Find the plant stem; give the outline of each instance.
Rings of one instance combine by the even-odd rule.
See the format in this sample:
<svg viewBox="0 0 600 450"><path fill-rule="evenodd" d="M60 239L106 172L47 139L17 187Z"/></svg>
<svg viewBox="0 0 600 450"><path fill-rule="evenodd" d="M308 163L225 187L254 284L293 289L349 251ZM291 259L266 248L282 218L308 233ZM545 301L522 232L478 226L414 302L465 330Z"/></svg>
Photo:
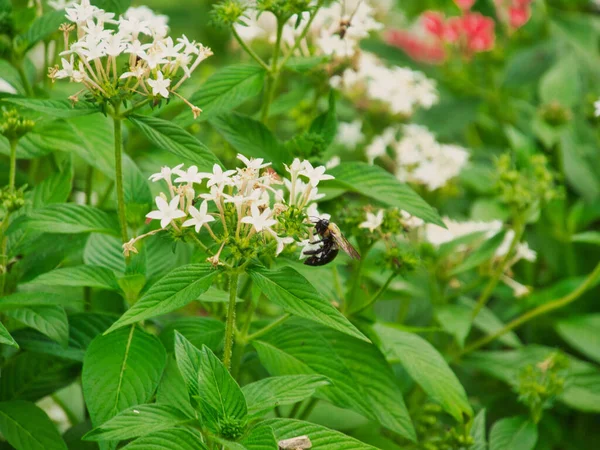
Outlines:
<svg viewBox="0 0 600 450"><path fill-rule="evenodd" d="M506 269L506 266L508 262L512 257L515 250L520 241L525 229L525 224L523 220L519 219L515 222L514 231L514 235L510 245L509 249L499 263L488 283L480 295L472 314L472 321L474 320L486 304L497 285L502 275Z"/></svg>
<svg viewBox="0 0 600 450"><path fill-rule="evenodd" d="M126 211L123 182L123 169L122 156L123 152L122 139L122 119L119 115L119 106L118 104L113 108L115 109L113 118L114 128L115 167L116 185L117 199L118 213L121 230L121 235L123 243L128 242Z"/></svg>
<svg viewBox="0 0 600 450"><path fill-rule="evenodd" d="M298 419L300 420L304 420L308 418L312 412L318 401L318 399L314 398L312 398L308 401L307 405L300 415Z"/></svg>
<svg viewBox="0 0 600 450"><path fill-rule="evenodd" d="M269 113L270 107L274 97L277 83L279 76L279 71L278 62L280 51L281 41L284 24L278 21L277 31L277 35L273 54L269 76L265 90L265 100L262 106L261 119L263 123L267 120Z"/></svg>
<svg viewBox="0 0 600 450"><path fill-rule="evenodd" d="M600 262L583 282L572 292L562 297L539 306L518 317L493 334L484 337L465 348L458 356L461 356L478 349L483 346L493 341L516 328L537 317L568 305L579 298L589 289L595 284L600 276Z"/></svg>
<svg viewBox="0 0 600 450"><path fill-rule="evenodd" d="M365 304L354 311L351 311L351 314L359 314L372 305L377 301L386 290L389 286L393 280L398 274L395 272L393 272L372 298Z"/></svg>
<svg viewBox="0 0 600 450"><path fill-rule="evenodd" d="M252 334L247 337L247 341L249 342L256 339L261 336L262 336L282 323L287 320L290 316L291 315L286 313L282 316L273 322L263 328Z"/></svg>
<svg viewBox="0 0 600 450"><path fill-rule="evenodd" d="M229 371L231 367L231 359L234 340L237 291L239 277L239 273L236 271L230 274L229 293L229 299L226 323L223 363Z"/></svg>
<svg viewBox="0 0 600 450"><path fill-rule="evenodd" d="M16 155L18 140L16 139L10 139L10 156L9 179L9 187L12 192L15 188L16 176Z"/></svg>
<svg viewBox="0 0 600 450"><path fill-rule="evenodd" d="M353 280L350 291L347 295L342 305L342 312L346 313L353 302L357 294L360 284L361 275L366 255L367 252L363 252L363 255L359 261L357 262Z"/></svg>
<svg viewBox="0 0 600 450"><path fill-rule="evenodd" d="M325 1L319 0L306 25L299 37L296 40L293 46L283 59L279 68L281 70L285 65L289 59L299 47L302 41L306 36L319 10Z"/></svg>
<svg viewBox="0 0 600 450"><path fill-rule="evenodd" d="M233 35L239 44L248 54L250 56L260 65L269 72L271 71L271 68L247 45L239 35L233 26L231 28Z"/></svg>

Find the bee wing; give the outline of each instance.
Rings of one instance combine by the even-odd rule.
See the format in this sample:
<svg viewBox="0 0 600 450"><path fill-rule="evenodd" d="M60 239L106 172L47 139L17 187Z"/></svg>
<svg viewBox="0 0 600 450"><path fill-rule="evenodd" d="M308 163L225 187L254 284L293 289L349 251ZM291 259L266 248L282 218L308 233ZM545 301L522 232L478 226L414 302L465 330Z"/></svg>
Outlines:
<svg viewBox="0 0 600 450"><path fill-rule="evenodd" d="M358 252L350 243L344 236L339 229L335 224L330 224L330 233L333 237L338 246L344 251L351 257L360 261L361 257Z"/></svg>

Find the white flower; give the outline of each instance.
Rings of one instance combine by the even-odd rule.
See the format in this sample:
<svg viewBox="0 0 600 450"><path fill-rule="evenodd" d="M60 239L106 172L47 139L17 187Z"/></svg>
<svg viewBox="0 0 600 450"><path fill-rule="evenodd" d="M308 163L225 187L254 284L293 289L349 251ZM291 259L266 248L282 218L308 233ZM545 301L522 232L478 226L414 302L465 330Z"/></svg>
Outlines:
<svg viewBox="0 0 600 450"><path fill-rule="evenodd" d="M308 178L309 180L309 184L314 187L317 187L320 181L330 180L335 178L331 175L325 174L326 168L327 167L323 166L313 167L309 161L304 161L304 166L303 170L299 172L299 174Z"/></svg>
<svg viewBox="0 0 600 450"><path fill-rule="evenodd" d="M336 141L337 143L350 149L355 149L357 145L364 141L365 137L361 130L362 128L362 121L359 119L349 123L342 122L338 125L338 129L336 137Z"/></svg>
<svg viewBox="0 0 600 450"><path fill-rule="evenodd" d="M306 211L306 215L311 219L315 218L320 220L323 219L328 220L331 218L331 214L323 214L319 213L317 203L312 203L307 207Z"/></svg>
<svg viewBox="0 0 600 450"><path fill-rule="evenodd" d="M243 155L238 153L237 158L237 159L241 160L248 168L256 170L259 170L265 167L267 167L271 165L271 163L269 163L263 164L264 159L262 158L252 158L248 159Z"/></svg>
<svg viewBox="0 0 600 450"><path fill-rule="evenodd" d="M168 89L171 83L171 79L164 79L163 73L160 71L158 71L156 80L150 79L147 80L152 89L152 93L155 97L159 95L165 98L169 98L169 93Z"/></svg>
<svg viewBox="0 0 600 450"><path fill-rule="evenodd" d="M321 246L321 244L315 243L316 244L311 243L309 239L306 239L301 241L297 244L302 248L302 250L300 254L299 259L303 259L308 257L312 256L305 253L307 252L319 249Z"/></svg>
<svg viewBox="0 0 600 450"><path fill-rule="evenodd" d="M293 238L288 236L289 237L284 237L282 238L276 235L274 236L275 238L277 243L276 252L276 256L277 256L284 250L285 246L291 244L295 242Z"/></svg>
<svg viewBox="0 0 600 450"><path fill-rule="evenodd" d="M161 228L164 228L170 224L173 220L187 216L184 212L178 209L180 200L179 196L174 197L169 203L163 198L159 196L154 199L159 210L148 213L145 217L152 219L160 220Z"/></svg>
<svg viewBox="0 0 600 450"><path fill-rule="evenodd" d="M325 165L325 166L327 169L331 169L338 166L341 162L341 161L340 157L336 155L337 156L333 156Z"/></svg>
<svg viewBox="0 0 600 450"><path fill-rule="evenodd" d="M219 164L214 164L213 168L213 172L211 175L210 173L206 174L209 179L207 186L210 187L214 185L232 185L233 183L230 177L237 172L235 170L231 170L223 171Z"/></svg>
<svg viewBox="0 0 600 450"><path fill-rule="evenodd" d="M172 168L165 166L162 167L159 173L152 174L149 178L152 182L156 182L160 180L165 180L170 185L172 181L171 177L174 174L180 175L186 172L180 171L184 164L180 164Z"/></svg>
<svg viewBox="0 0 600 450"><path fill-rule="evenodd" d="M382 225L384 217L384 210L380 209L376 214L369 212L366 213L367 219L359 225L359 228L367 228L371 232L378 228Z"/></svg>
<svg viewBox="0 0 600 450"><path fill-rule="evenodd" d="M520 298L529 295L531 289L527 286L523 285L515 280L505 275L502 275L502 281L513 290L513 294L516 298Z"/></svg>
<svg viewBox="0 0 600 450"><path fill-rule="evenodd" d="M272 213L271 208L265 208L262 214L255 202L251 206L251 215L245 217L241 219L242 223L251 224L254 228L256 232L261 232L264 230L270 230L271 227L277 223L277 220L270 218Z"/></svg>
<svg viewBox="0 0 600 450"><path fill-rule="evenodd" d="M62 10L75 4L75 0L49 0L47 5L56 10Z"/></svg>
<svg viewBox="0 0 600 450"><path fill-rule="evenodd" d="M295 158L290 166L286 164L284 164L287 171L291 174L292 178L293 178L298 175L303 168L304 168L304 164L300 159L296 158Z"/></svg>
<svg viewBox="0 0 600 450"><path fill-rule="evenodd" d="M189 206L189 212L192 218L187 220L183 223L183 227L195 226L195 230L198 234L203 225L215 220L213 216L207 214L208 204L205 199L201 204L199 209L197 209L193 206Z"/></svg>
<svg viewBox="0 0 600 450"><path fill-rule="evenodd" d="M596 117L600 117L600 99L595 102L594 103L595 113L594 113Z"/></svg>
<svg viewBox="0 0 600 450"><path fill-rule="evenodd" d="M202 183L203 179L207 178L211 175L207 173L199 173L196 165L191 165L185 172L181 171L178 174L181 176L174 180L177 183L198 183L198 184Z"/></svg>

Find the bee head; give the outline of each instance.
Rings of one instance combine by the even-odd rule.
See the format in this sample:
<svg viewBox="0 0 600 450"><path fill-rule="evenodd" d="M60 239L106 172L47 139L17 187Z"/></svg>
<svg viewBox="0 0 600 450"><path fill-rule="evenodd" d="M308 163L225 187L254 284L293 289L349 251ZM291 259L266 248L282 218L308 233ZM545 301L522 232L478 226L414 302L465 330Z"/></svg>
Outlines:
<svg viewBox="0 0 600 450"><path fill-rule="evenodd" d="M315 228L318 234L323 235L321 234L325 233L328 228L330 223L329 220L325 219L319 219L315 224Z"/></svg>

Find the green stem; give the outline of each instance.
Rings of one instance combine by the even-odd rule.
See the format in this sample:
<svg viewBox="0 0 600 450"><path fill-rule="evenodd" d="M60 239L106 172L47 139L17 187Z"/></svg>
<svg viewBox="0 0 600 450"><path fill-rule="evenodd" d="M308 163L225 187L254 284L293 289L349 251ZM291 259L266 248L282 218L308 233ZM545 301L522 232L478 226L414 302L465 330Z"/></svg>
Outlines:
<svg viewBox="0 0 600 450"><path fill-rule="evenodd" d="M539 316L561 308L570 304L579 298L589 289L595 284L600 276L600 262L583 282L572 292L562 297L539 306L533 309L512 321L496 332L480 339L467 347L461 352L459 356L463 355L478 349L483 346L493 341L516 328Z"/></svg>
<svg viewBox="0 0 600 450"><path fill-rule="evenodd" d="M234 342L235 324L236 305L237 295L237 290L239 277L239 273L236 271L230 274L229 293L229 299L226 323L225 338L223 362L227 369L230 371L232 351Z"/></svg>
<svg viewBox="0 0 600 450"><path fill-rule="evenodd" d="M525 224L523 220L518 219L515 224L514 229L514 236L512 240L508 251L501 260L485 288L480 295L476 305L472 314L472 319L473 321L486 304L497 285L502 275L506 271L506 266L512 257L515 250L521 239L525 229Z"/></svg>
<svg viewBox="0 0 600 450"><path fill-rule="evenodd" d="M351 305L358 294L358 290L360 286L361 275L366 255L367 252L363 252L363 256L361 258L357 263L350 292L347 295L342 305L342 312L345 313L349 310Z"/></svg>
<svg viewBox="0 0 600 450"><path fill-rule="evenodd" d="M239 44L248 54L250 56L260 65L269 72L272 71L270 67L248 46L239 35L233 26L231 28L234 37Z"/></svg>
<svg viewBox="0 0 600 450"><path fill-rule="evenodd" d="M278 62L280 51L281 41L284 24L278 21L277 31L277 35L273 54L269 76L265 92L265 100L262 107L261 120L264 124L268 117L271 104L274 98L277 83L279 76L279 71Z"/></svg>
<svg viewBox="0 0 600 450"><path fill-rule="evenodd" d="M9 187L12 192L15 188L16 176L16 155L18 140L16 139L10 139L10 156L9 179Z"/></svg>
<svg viewBox="0 0 600 450"><path fill-rule="evenodd" d="M233 348L232 367L231 373L234 378L237 379L240 369L244 352L248 341L248 335L251 325L252 320L258 304L258 298L256 302L250 297L244 323ZM242 288L242 291L240 295L244 295L244 289L248 286L249 282L248 280Z"/></svg>
<svg viewBox="0 0 600 450"><path fill-rule="evenodd" d="M308 402L307 405L300 415L298 420L305 420L309 417L316 405L318 401L319 400L315 398L311 398Z"/></svg>
<svg viewBox="0 0 600 450"><path fill-rule="evenodd" d="M286 313L282 316L273 322L263 328L252 334L247 337L247 341L249 342L254 340L261 336L262 336L282 323L287 320L290 316L291 315Z"/></svg>
<svg viewBox="0 0 600 450"><path fill-rule="evenodd" d="M118 213L121 231L121 235L123 243L128 242L126 211L124 191L123 180L123 165L122 161L123 157L122 132L122 119L119 114L119 105L116 104L113 118L114 130L115 169Z"/></svg>
<svg viewBox="0 0 600 450"><path fill-rule="evenodd" d="M368 308L376 302L387 289L393 280L398 274L395 272L393 272L372 298L365 304L355 311L351 311L351 314L358 314L362 312Z"/></svg>
<svg viewBox="0 0 600 450"><path fill-rule="evenodd" d="M323 4L325 0L319 0L306 25L299 37L296 40L293 46L283 59L279 68L281 70L285 65L289 59L299 47L302 41L306 36L319 10Z"/></svg>

